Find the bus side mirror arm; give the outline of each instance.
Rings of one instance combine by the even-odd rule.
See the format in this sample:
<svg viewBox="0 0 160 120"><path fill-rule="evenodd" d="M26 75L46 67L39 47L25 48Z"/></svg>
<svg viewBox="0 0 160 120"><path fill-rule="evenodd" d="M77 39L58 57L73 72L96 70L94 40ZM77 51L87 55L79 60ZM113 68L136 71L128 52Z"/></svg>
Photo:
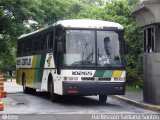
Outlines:
<svg viewBox="0 0 160 120"><path fill-rule="evenodd" d="M58 51L57 49L58 53L60 53L62 52L62 41L58 41Z"/></svg>
<svg viewBox="0 0 160 120"><path fill-rule="evenodd" d="M57 74L60 75L61 73L60 67L61 59L62 47L62 43L59 39L58 42L57 48L58 46L57 51Z"/></svg>
<svg viewBox="0 0 160 120"><path fill-rule="evenodd" d="M56 62L57 66L57 74L60 75L61 74L60 65L61 57L61 53L59 52L57 52L57 58Z"/></svg>
<svg viewBox="0 0 160 120"><path fill-rule="evenodd" d="M57 74L60 75L61 73L60 69L58 67L57 69Z"/></svg>

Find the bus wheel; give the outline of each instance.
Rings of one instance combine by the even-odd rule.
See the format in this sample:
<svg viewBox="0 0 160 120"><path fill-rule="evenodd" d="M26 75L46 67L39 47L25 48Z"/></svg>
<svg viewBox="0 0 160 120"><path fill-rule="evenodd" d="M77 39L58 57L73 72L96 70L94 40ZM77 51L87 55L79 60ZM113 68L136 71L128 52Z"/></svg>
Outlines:
<svg viewBox="0 0 160 120"><path fill-rule="evenodd" d="M49 86L49 91L52 103L53 102L58 102L59 96L60 95L55 94L54 91L54 87L53 80L50 80L49 83L48 88Z"/></svg>
<svg viewBox="0 0 160 120"><path fill-rule="evenodd" d="M102 103L106 103L107 97L107 95L99 95L99 101Z"/></svg>
<svg viewBox="0 0 160 120"><path fill-rule="evenodd" d="M28 93L29 91L29 90L26 86L26 78L23 74L22 78L23 90L24 93Z"/></svg>
<svg viewBox="0 0 160 120"><path fill-rule="evenodd" d="M23 88L23 92L26 94L32 94L36 92L36 89L26 87L26 78L23 74L22 80Z"/></svg>

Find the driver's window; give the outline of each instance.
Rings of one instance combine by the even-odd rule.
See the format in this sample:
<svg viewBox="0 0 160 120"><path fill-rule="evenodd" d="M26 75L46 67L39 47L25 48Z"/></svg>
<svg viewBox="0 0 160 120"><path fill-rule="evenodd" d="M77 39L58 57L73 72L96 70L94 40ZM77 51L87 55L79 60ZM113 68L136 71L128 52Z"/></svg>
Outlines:
<svg viewBox="0 0 160 120"><path fill-rule="evenodd" d="M107 65L116 65L121 63L120 49L120 45L119 38L117 33L113 31L97 31L97 58L98 62L97 60L98 65L102 66Z"/></svg>

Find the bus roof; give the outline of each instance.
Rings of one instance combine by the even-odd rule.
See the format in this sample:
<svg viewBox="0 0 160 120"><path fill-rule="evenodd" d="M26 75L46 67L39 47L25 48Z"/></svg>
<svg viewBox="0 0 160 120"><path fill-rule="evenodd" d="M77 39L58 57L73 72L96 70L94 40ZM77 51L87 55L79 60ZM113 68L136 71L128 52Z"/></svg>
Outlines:
<svg viewBox="0 0 160 120"><path fill-rule="evenodd" d="M93 28L98 29L96 28L101 29L102 29L106 27L106 28L109 27L107 28L111 27L115 27L119 29L123 29L123 26L118 23L106 21L98 20L81 19L74 19L72 20L62 20L57 22L56 24L59 24L65 27L70 28L90 28L95 29Z"/></svg>
<svg viewBox="0 0 160 120"><path fill-rule="evenodd" d="M28 36L39 32L49 28L52 27L60 25L67 28L80 28L84 29L83 28L93 29L97 29L112 28L116 28L122 30L123 28L123 26L118 23L107 21L98 20L82 19L72 19L70 20L62 20L58 21L55 23L46 27L35 31L28 34L24 34L19 37L18 39L20 39Z"/></svg>

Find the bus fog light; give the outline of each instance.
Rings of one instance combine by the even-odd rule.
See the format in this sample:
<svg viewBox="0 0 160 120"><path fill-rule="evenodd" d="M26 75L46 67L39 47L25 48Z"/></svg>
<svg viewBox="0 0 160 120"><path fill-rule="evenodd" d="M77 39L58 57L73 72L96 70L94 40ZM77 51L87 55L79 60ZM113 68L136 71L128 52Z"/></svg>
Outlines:
<svg viewBox="0 0 160 120"><path fill-rule="evenodd" d="M121 90L119 91L123 90L123 87L115 87L115 90Z"/></svg>
<svg viewBox="0 0 160 120"><path fill-rule="evenodd" d="M124 78L114 78L114 81L124 81Z"/></svg>
<svg viewBox="0 0 160 120"><path fill-rule="evenodd" d="M75 78L73 79L77 81L78 79L78 77L73 77Z"/></svg>
<svg viewBox="0 0 160 120"><path fill-rule="evenodd" d="M67 80L67 77L64 77L64 80Z"/></svg>
<svg viewBox="0 0 160 120"><path fill-rule="evenodd" d="M119 81L119 79L118 78L114 78L114 81Z"/></svg>
<svg viewBox="0 0 160 120"><path fill-rule="evenodd" d="M124 81L124 79L123 78L119 78L119 81Z"/></svg>
<svg viewBox="0 0 160 120"><path fill-rule="evenodd" d="M68 77L68 80L73 80L75 78L72 77Z"/></svg>

